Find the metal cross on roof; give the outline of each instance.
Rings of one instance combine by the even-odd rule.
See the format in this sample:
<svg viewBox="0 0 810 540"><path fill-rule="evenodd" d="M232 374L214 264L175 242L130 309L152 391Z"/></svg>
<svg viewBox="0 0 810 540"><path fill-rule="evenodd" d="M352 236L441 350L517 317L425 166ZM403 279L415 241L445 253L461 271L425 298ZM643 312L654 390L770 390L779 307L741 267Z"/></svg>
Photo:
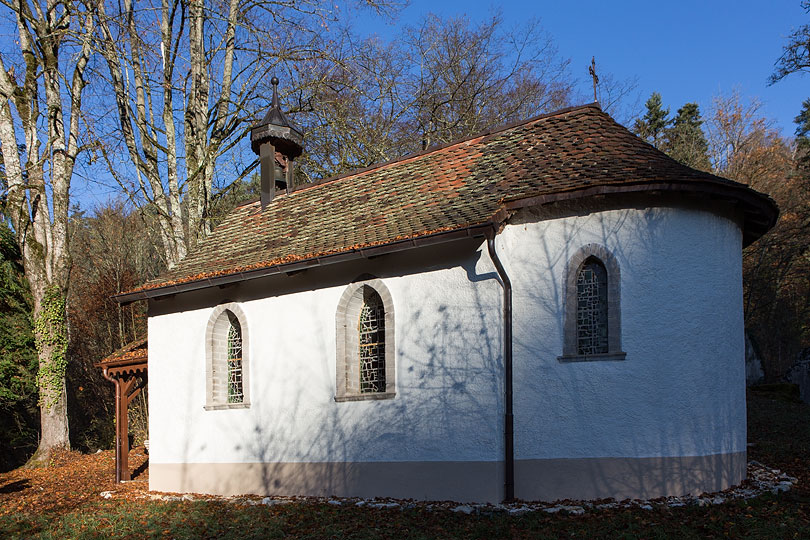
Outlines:
<svg viewBox="0 0 810 540"><path fill-rule="evenodd" d="M592 57L592 61L589 67L589 73L593 79L594 102L598 102L597 95L597 85L599 81L598 75L596 74L596 70L595 57Z"/></svg>

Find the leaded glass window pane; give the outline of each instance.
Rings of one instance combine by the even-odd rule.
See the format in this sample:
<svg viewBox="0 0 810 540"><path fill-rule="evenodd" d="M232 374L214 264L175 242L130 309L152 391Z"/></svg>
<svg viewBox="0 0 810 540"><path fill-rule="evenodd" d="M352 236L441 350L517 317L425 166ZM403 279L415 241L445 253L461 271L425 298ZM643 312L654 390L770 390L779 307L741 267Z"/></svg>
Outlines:
<svg viewBox="0 0 810 540"><path fill-rule="evenodd" d="M227 399L228 403L242 403L244 398L243 393L242 349L242 339L241 326L235 316L230 316L230 325L228 333L227 346L228 386L228 395Z"/></svg>
<svg viewBox="0 0 810 540"><path fill-rule="evenodd" d="M595 259L588 259L578 273L577 278L577 346L579 355L603 354L608 352L608 312L607 289L607 272L603 264Z"/></svg>
<svg viewBox="0 0 810 540"><path fill-rule="evenodd" d="M359 351L360 373L360 393L366 393L385 392L386 388L385 375L385 315L382 301L378 293L372 289L368 289L364 294L364 300L359 319Z"/></svg>

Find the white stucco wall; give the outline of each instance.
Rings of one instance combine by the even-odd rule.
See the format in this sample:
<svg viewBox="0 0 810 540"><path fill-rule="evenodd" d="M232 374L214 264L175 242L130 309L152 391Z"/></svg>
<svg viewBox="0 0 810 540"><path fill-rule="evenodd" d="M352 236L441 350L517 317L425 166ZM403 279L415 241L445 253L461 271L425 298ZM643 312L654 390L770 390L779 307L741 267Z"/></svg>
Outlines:
<svg viewBox="0 0 810 540"><path fill-rule="evenodd" d="M216 288L151 303L149 322L150 463L155 464L382 462L499 462L503 459L502 288L483 244L444 245L249 282L221 290ZM498 250L513 284L515 455L517 461L548 460L547 470L559 469L558 459L647 458L744 454L746 443L741 258L741 230L733 220L705 210L669 208L605 210L601 212L542 220L529 210L520 211L496 238ZM396 398L388 400L335 403L335 311L346 284L365 272L382 278L394 301L396 324ZM601 244L616 257L621 273L621 316L623 361L561 362L566 261L585 244ZM247 319L250 337L250 408L205 411L205 329L214 307L225 300L238 302ZM529 498L577 496L577 486L563 490L523 495ZM587 492L599 497L619 494L610 481ZM738 467L716 485L739 481L745 470ZM485 479L500 494L502 478L499 473ZM645 493L670 493L679 489L661 485ZM436 498L428 491L407 496ZM687 489L701 489L700 477ZM591 478L590 469L580 467L583 477ZM455 493L437 498L461 498Z"/></svg>
<svg viewBox="0 0 810 540"><path fill-rule="evenodd" d="M203 307L195 307L193 301L179 298L157 302L151 311L166 311L149 318L150 461L156 463L325 462L406 461L499 461L502 454L500 285L485 276L492 271L489 260L473 247L449 261L439 249L405 253L380 260L315 270L273 283L292 283L297 291L279 294L262 281L246 283L237 289L208 292ZM381 277L394 298L396 326L396 398L376 401L335 402L335 310L347 283L365 271L381 275L404 264L431 268L426 273ZM225 299L238 302L246 316L250 335L250 408L205 411L205 329L215 304ZM336 272L346 275L342 285L329 286ZM264 294L269 297L238 301L238 297L249 297Z"/></svg>
<svg viewBox="0 0 810 540"><path fill-rule="evenodd" d="M516 459L699 456L746 451L746 433L741 258L741 232L736 222L706 211L669 208L610 210L588 215L533 222L530 213L515 219L528 222L507 226L497 241L514 288L514 389ZM617 258L621 274L622 350L627 353L625 361L559 362L562 347L564 273L568 259L585 244L602 244Z"/></svg>

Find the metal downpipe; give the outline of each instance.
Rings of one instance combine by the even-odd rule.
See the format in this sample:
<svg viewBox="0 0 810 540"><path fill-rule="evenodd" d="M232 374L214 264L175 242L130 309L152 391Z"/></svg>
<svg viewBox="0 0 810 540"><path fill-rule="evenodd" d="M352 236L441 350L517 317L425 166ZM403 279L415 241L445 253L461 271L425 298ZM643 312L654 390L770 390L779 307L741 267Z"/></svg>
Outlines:
<svg viewBox="0 0 810 540"><path fill-rule="evenodd" d="M119 380L109 375L106 367L102 369L102 376L115 385L115 406L116 410L115 414L116 426L115 464L116 483L120 483L122 481L121 474L122 446L123 443L121 439L119 425L119 419L121 415L121 389ZM128 439L125 443L128 444Z"/></svg>
<svg viewBox="0 0 810 540"><path fill-rule="evenodd" d="M503 352L504 358L504 393L505 405L504 428L504 462L505 466L504 501L509 502L514 501L514 446L513 423L513 380L512 335L512 287L511 282L497 254L495 247L495 231L493 230L487 234L487 245L489 254L503 285L503 324L504 346Z"/></svg>

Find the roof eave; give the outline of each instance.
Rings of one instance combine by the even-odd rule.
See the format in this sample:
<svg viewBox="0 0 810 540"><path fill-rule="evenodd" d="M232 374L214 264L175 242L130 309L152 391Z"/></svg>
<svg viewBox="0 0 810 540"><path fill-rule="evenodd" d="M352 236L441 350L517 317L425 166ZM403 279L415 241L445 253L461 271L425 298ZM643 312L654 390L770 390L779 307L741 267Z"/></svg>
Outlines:
<svg viewBox="0 0 810 540"><path fill-rule="evenodd" d="M282 264L271 264L266 267L248 270L238 270L225 275L204 278L187 282L160 286L128 292L111 296L115 301L122 305L141 300L153 299L216 286L222 286L248 280L297 271L353 260L367 258L442 243L483 236L501 221L498 214L486 222L464 227L379 245L359 248Z"/></svg>
<svg viewBox="0 0 810 540"><path fill-rule="evenodd" d="M143 353L145 354L120 359L108 360L103 360L94 364L94 367L107 368L136 367L147 363L148 359L148 353Z"/></svg>
<svg viewBox="0 0 810 540"><path fill-rule="evenodd" d="M779 208L772 199L742 184L721 182L718 178L718 181L708 181L685 180L681 182L665 181L657 182L643 181L632 183L593 186L569 191L559 192L505 201L505 209L514 210L531 206L540 206L553 203L600 196L636 193L680 193L705 196L727 201L740 206L744 214L743 233L743 247L746 247L758 239L775 225L779 215Z"/></svg>
<svg viewBox="0 0 810 540"><path fill-rule="evenodd" d="M521 208L599 196L635 193L680 193L697 194L725 200L741 206L744 215L743 234L743 247L750 245L774 226L779 214L778 208L773 200L741 184L706 181L686 180L682 182L663 181L659 182L644 181L630 184L601 185L563 192L539 195L506 201L502 210L486 222L455 229L369 247L363 247L281 264L270 264L266 267L248 270L236 270L224 275L203 278L182 283L165 285L123 293L111 297L122 305L139 300L153 299L216 286L223 286L243 281L292 272L353 260L367 258L429 245L473 237L483 237L487 232L500 224L511 211Z"/></svg>

